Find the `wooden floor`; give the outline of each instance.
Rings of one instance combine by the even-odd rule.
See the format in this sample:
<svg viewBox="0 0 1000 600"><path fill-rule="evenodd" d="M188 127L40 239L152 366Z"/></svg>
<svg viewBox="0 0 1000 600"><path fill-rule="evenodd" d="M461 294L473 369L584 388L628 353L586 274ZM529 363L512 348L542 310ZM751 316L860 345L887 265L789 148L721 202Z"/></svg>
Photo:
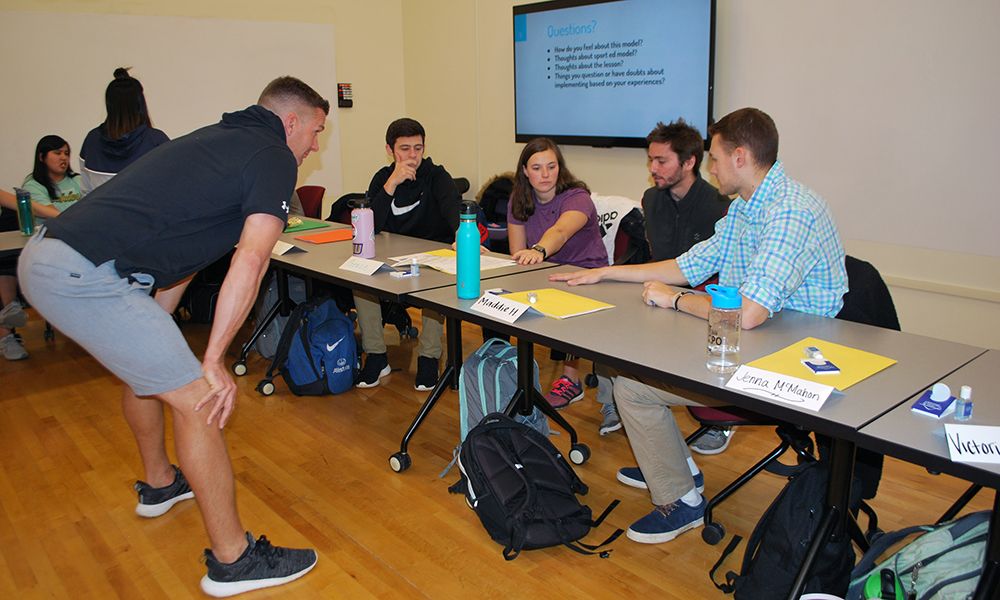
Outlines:
<svg viewBox="0 0 1000 600"><path fill-rule="evenodd" d="M619 539L608 559L581 556L561 547L527 552L508 564L462 497L446 492L459 475L456 468L444 479L438 478L458 440L457 393L448 391L409 447L414 466L401 475L391 471L387 462L425 395L412 390L417 341L399 341L392 328L385 330L393 372L379 387L320 398L295 398L279 379L275 395L264 398L253 390L267 364L254 354L248 375L240 379L239 405L226 433L236 476L239 507L245 527L282 545L316 548L321 558L315 570L290 586L246 594L244 598L661 598L726 598L710 583L707 571L720 555L721 546L707 546L696 530L666 544L650 546ZM76 345L57 334L56 342L43 342L41 319L33 316L21 331L31 358L15 363L0 361L0 598L198 598L205 568L198 559L207 542L196 503L186 501L156 520L136 517L133 483L144 474L119 406L120 384ZM651 510L648 494L616 483L617 468L636 464L622 432L603 437L596 433L601 418L591 389L585 399L564 411L594 453L590 461L576 470L591 491L583 500L598 512L616 497L623 502L591 539L603 539L616 527L625 527ZM884 530L935 520L967 486L964 482L889 459L875 507ZM725 454L696 458L706 476L707 494L712 494L774 446L774 431L741 429ZM715 516L730 532L746 536L784 481L765 472L721 507ZM197 352L204 348L208 326L184 327ZM557 375L558 366L538 351L543 386ZM480 330L467 326L463 333L466 355L482 342ZM970 508L990 508L992 494L982 493ZM695 427L682 409L677 414L685 433ZM722 568L737 569L743 546ZM554 436L555 445L568 451L568 435Z"/></svg>

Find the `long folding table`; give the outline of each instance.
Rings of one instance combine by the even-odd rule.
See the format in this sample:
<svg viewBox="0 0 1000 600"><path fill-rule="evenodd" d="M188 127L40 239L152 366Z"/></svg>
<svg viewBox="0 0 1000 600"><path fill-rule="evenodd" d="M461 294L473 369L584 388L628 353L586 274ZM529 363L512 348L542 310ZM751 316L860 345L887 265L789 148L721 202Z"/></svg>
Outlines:
<svg viewBox="0 0 1000 600"><path fill-rule="evenodd" d="M412 294L408 302L519 337L519 366L531 363L531 344L540 342L634 374L655 379L679 391L697 394L708 402L723 402L752 410L831 436L834 440L826 515L809 556L815 557L827 539L845 535L855 450L861 429L984 353L982 348L791 311L781 311L760 328L742 332L740 361L751 362L810 336L897 359L898 363L850 387L842 396L831 397L818 412L737 392L725 387L728 377L708 371L705 364L706 322L689 315L646 305L641 300L641 285L615 282L573 287L547 281L549 273L572 270L564 268L547 272L514 275L491 280L491 285L514 291L559 287L578 295L614 304L615 308L564 320L528 315L510 325L469 309L473 301L459 300L445 290L427 290ZM813 561L808 559L789 598L798 598ZM522 391L530 395L530 385Z"/></svg>
<svg viewBox="0 0 1000 600"><path fill-rule="evenodd" d="M24 236L18 231L6 231L0 233L0 258L19 255L31 236Z"/></svg>
<svg viewBox="0 0 1000 600"><path fill-rule="evenodd" d="M1000 492L1000 464L953 462L950 458L947 439L944 434L944 424L956 422L950 415L939 420L913 413L910 409L912 401L906 401L876 420L862 427L856 441L859 446L923 466L934 472L946 473L974 483L973 487L941 520L953 518L960 507L982 486L994 489L994 503L983 573L974 599L997 597L1000 581ZM1000 426L1000 404L997 400L997 390L1000 385L1000 350L992 349L942 379L957 397L961 385L972 386L974 407L971 425Z"/></svg>

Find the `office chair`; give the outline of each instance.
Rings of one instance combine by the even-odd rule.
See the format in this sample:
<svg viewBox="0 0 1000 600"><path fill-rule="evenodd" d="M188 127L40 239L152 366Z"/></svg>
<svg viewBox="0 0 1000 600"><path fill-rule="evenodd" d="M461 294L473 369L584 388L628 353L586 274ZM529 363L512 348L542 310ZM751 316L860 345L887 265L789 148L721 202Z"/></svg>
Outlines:
<svg viewBox="0 0 1000 600"><path fill-rule="evenodd" d="M732 407L688 407L689 414L701 425L699 429L685 439L686 443L691 444L713 427L775 426L780 442L777 447L715 496L708 501L702 533L703 541L714 546L725 537L725 530L721 524L712 520L712 510L760 472L764 470L786 477L796 471L798 467L781 464L777 459L790 448L797 452L799 465L816 460L813 442L810 433L785 422L748 410ZM877 270L871 264L851 256L845 256L845 263L849 290L844 296L844 304L836 318L896 330L900 329L891 294ZM855 475L861 487L863 500L872 499L876 494L881 475L883 455L858 448L856 456ZM867 532L862 533L856 522L852 522L852 537L860 543L859 536L869 541L879 534L876 514L866 503L862 502L860 510L869 517ZM818 435L816 444L820 458L824 457L830 445L829 437Z"/></svg>
<svg viewBox="0 0 1000 600"><path fill-rule="evenodd" d="M322 201L325 194L325 187L310 185L305 185L300 187L296 191L302 205L303 211L306 217L315 218L321 218Z"/></svg>

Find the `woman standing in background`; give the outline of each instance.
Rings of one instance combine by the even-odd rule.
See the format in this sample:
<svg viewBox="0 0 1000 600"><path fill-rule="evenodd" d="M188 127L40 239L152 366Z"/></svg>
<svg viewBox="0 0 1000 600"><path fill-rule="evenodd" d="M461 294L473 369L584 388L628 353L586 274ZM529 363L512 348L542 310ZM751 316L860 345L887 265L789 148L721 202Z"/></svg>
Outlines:
<svg viewBox="0 0 1000 600"><path fill-rule="evenodd" d="M117 68L114 73L114 79L109 84L106 91L106 103L107 117L104 123L89 132L80 151L80 165L82 176L82 188L85 194L105 182L140 157L157 146L169 141L169 137L163 132L152 127L142 85L137 79L130 77L128 68Z"/></svg>

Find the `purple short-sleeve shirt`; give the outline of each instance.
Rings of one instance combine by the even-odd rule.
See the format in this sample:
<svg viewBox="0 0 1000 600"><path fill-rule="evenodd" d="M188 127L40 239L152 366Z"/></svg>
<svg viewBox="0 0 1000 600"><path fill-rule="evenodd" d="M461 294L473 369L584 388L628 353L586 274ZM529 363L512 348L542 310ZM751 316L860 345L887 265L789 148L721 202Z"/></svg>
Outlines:
<svg viewBox="0 0 1000 600"><path fill-rule="evenodd" d="M546 231L553 226L566 211L577 211L587 215L587 222L584 227L574 234L558 252L549 254L547 260L559 264L563 264L586 268L597 268L609 265L608 253L602 241L596 208L588 192L579 188L573 188L555 196L549 203L542 204L536 201L534 214L525 222L517 220L512 214L513 201L508 202L508 223L524 226L528 248L538 243Z"/></svg>

